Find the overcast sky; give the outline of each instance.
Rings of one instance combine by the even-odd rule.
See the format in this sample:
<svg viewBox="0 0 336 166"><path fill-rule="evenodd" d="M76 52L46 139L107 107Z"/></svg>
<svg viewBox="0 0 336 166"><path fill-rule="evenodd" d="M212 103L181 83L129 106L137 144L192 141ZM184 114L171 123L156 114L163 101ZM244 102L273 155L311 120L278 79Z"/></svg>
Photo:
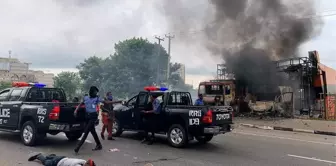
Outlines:
<svg viewBox="0 0 336 166"><path fill-rule="evenodd" d="M165 19L158 10L163 10L154 5L153 0L13 0L7 1L0 1L0 15L1 25L0 34L1 38L0 43L0 53L2 57L8 56L8 51L12 50L12 57L18 58L22 61L32 63L32 68L39 69L49 72L58 73L62 71L74 71L75 66L89 56L95 55L105 57L113 52L114 43L134 36L142 37L146 37L150 40L155 41L153 35L163 35L169 31ZM187 35L195 35L197 40L197 32L185 32L181 33L175 33L175 37L172 41L172 61L186 64L187 82L196 85L199 81L213 77L216 71L216 64L222 61L220 59L209 56L207 51L198 45L188 45L178 42ZM336 68L336 58L335 54L336 32L334 29L336 26L336 16L323 16L325 22L322 32L319 36L304 44L301 48L301 56L306 56L308 51L313 50L318 50L320 54L322 62L329 66ZM336 0L317 0L316 5L320 15L336 14ZM167 40L162 44L167 47ZM165 0L158 0L156 2L161 2Z"/></svg>

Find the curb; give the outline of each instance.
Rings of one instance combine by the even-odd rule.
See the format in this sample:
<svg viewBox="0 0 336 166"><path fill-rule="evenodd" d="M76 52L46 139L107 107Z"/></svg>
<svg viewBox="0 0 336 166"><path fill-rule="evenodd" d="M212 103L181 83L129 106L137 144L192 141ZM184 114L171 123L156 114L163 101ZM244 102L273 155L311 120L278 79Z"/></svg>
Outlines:
<svg viewBox="0 0 336 166"><path fill-rule="evenodd" d="M245 127L261 129L266 130L279 130L283 131L298 132L305 133L316 134L323 135L336 136L336 132L329 132L325 131L311 130L301 129L291 128L275 126L266 126L256 125L250 124L240 123L240 126L244 126Z"/></svg>

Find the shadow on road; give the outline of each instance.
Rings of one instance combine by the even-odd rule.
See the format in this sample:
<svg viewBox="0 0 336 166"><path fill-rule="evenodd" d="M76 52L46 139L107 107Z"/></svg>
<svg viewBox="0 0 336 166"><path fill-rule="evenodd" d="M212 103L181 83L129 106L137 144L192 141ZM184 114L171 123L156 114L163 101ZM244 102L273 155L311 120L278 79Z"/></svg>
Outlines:
<svg viewBox="0 0 336 166"><path fill-rule="evenodd" d="M212 143L214 142L210 142L206 144L202 144L194 140L189 142L188 146L185 147L187 148L183 148L183 150L187 150L190 149L195 150L199 150L215 152L220 150L222 148L216 144ZM133 140L139 141L140 142L143 138L143 134L141 133L129 132L125 132L119 137L121 138ZM157 134L154 136L156 137L156 141L154 145L161 146L166 146L166 148L169 148L170 146L167 140L167 135ZM171 148L173 148L172 146ZM175 147L174 149L176 149Z"/></svg>
<svg viewBox="0 0 336 166"><path fill-rule="evenodd" d="M47 137L46 138L42 140L37 142L37 146L42 147L51 147L54 149L63 149L67 147L71 147L76 145L76 140L75 142L71 142L67 140L67 138L59 136L62 134L60 134L55 136L51 135L47 135ZM0 135L0 141L5 142L19 144L23 144L21 140L20 135L15 133L16 134L11 133L1 132Z"/></svg>

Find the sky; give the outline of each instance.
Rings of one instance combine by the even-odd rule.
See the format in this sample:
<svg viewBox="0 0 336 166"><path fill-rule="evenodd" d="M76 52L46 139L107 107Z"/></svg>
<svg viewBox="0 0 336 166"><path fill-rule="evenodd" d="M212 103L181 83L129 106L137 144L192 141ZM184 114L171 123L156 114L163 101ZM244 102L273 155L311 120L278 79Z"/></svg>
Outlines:
<svg viewBox="0 0 336 166"><path fill-rule="evenodd" d="M0 56L7 57L10 49L12 53L12 57L17 58L24 62L32 63L31 68L57 74L63 71L76 71L75 66L87 58L93 55L103 57L107 57L114 52L113 47L115 42L136 36L148 38L151 41L155 42L155 35L163 36L168 33L176 35L172 40L171 51L172 61L185 64L186 68L186 82L196 86L201 81L210 79L215 76L216 68L216 64L221 63L221 58L210 56L206 49L199 45L193 45L180 42L187 36L194 36L197 41L197 32L170 32L166 20L161 11L164 10L164 6L160 5L163 0L141 0L52 0L11 0L9 1L0 1L0 15L1 25L0 34L1 38L0 43ZM336 16L323 16L324 24L320 35L303 44L300 48L300 56L308 56L308 51L315 50L319 52L322 63L336 69L336 56L333 54L336 50L335 44L336 34L334 27L336 27ZM336 14L336 0L317 0L315 4L319 14L323 15ZM167 48L167 38L162 44Z"/></svg>

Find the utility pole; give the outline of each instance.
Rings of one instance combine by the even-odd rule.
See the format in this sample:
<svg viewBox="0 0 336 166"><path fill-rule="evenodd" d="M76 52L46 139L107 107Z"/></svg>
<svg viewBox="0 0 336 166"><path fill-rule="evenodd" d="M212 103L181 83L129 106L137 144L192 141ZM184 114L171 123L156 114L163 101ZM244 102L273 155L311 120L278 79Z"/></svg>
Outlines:
<svg viewBox="0 0 336 166"><path fill-rule="evenodd" d="M161 41L164 41L164 38L162 38L159 36L155 36L155 37L158 41L159 46L161 43Z"/></svg>
<svg viewBox="0 0 336 166"><path fill-rule="evenodd" d="M170 76L170 65L171 51L171 40L176 36L174 35L166 34L165 37L168 38L168 54L167 69L167 76L166 80L167 78L167 84Z"/></svg>
<svg viewBox="0 0 336 166"><path fill-rule="evenodd" d="M171 40L176 36L172 35L168 34L168 36L166 33L165 37L168 38L168 54L170 57L171 53L170 55L171 51Z"/></svg>
<svg viewBox="0 0 336 166"><path fill-rule="evenodd" d="M156 85L159 85L160 71L160 51L161 41L165 41L163 40L165 39L159 36L155 36L155 37L158 41L158 43L157 50L158 48L157 57L157 61L156 59L157 65L157 70L156 81Z"/></svg>

